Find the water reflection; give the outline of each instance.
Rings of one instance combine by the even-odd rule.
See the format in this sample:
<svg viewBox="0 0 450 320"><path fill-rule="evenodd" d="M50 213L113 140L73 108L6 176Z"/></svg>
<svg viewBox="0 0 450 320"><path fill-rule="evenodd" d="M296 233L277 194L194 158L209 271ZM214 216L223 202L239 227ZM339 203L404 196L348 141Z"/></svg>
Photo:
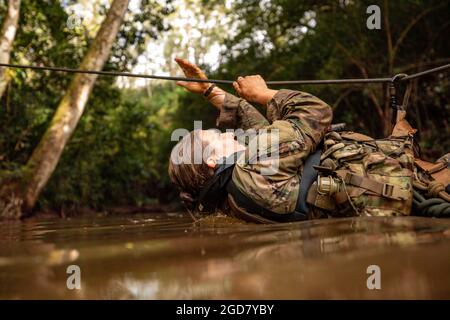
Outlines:
<svg viewBox="0 0 450 320"><path fill-rule="evenodd" d="M450 221L420 218L354 218L271 225L254 225L219 216L192 223L189 218L181 214L161 215L151 214L128 217L82 218L59 220L31 220L24 222L10 222L0 225L0 298L15 299L25 298L130 299L232 299L282 298L293 299L325 298L329 299L428 298L450 298ZM373 264L379 265L382 273L382 290L367 290L367 267ZM81 267L82 290L68 290L66 269L72 263Z"/></svg>

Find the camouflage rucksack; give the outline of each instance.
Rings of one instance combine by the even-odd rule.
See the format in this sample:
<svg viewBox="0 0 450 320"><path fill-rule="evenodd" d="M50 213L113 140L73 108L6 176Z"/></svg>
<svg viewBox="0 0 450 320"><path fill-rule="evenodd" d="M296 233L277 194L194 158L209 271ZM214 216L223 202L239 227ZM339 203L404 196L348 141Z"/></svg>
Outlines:
<svg viewBox="0 0 450 320"><path fill-rule="evenodd" d="M312 207L311 218L353 216L405 216L410 214L413 200L413 185L412 187L414 157L412 149L412 130L405 135L395 134L395 129L393 135L385 139L376 139L360 134L352 132L329 132L324 138L324 149L321 159L321 165L315 168L319 171L319 177L310 189L308 194L307 201Z"/></svg>

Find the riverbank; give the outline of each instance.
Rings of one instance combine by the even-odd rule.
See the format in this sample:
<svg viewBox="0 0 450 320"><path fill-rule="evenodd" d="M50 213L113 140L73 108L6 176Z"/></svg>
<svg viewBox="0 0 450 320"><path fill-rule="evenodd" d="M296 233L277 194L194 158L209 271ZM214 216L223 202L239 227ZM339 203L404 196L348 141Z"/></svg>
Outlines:
<svg viewBox="0 0 450 320"><path fill-rule="evenodd" d="M30 219L34 218L39 219L43 219L77 217L100 217L141 214L164 213L179 211L183 211L184 210L181 204L175 203L170 204L154 204L142 206L131 206L133 205L121 206L107 207L102 210L97 210L87 207L75 207L56 210L56 209L37 210L26 219Z"/></svg>

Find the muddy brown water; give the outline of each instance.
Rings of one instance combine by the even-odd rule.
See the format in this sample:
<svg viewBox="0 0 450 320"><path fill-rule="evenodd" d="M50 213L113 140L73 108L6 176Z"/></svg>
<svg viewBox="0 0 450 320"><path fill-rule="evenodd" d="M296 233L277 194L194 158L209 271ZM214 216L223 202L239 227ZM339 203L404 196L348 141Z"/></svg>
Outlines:
<svg viewBox="0 0 450 320"><path fill-rule="evenodd" d="M0 299L261 299L413 299L450 298L450 220L443 220L411 217L403 218L350 218L270 225L245 224L223 217L209 218L194 224L186 215L175 213L123 216L36 220L21 222L4 222L0 224ZM80 267L81 289L68 290L67 285L67 267L74 264ZM367 285L369 265L379 265L381 289L368 290Z"/></svg>

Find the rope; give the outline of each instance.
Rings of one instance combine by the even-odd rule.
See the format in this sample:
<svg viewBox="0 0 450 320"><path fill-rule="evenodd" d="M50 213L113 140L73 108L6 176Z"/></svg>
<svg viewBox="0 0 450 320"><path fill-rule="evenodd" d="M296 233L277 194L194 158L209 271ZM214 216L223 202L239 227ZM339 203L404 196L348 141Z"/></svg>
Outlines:
<svg viewBox="0 0 450 320"><path fill-rule="evenodd" d="M431 181L428 186L428 194L436 198L441 198L447 201L448 202L450 202L450 195L445 191L446 189L444 185L443 184L436 181Z"/></svg>
<svg viewBox="0 0 450 320"><path fill-rule="evenodd" d="M409 80L426 75L437 72L445 70L449 68L450 68L450 64L446 64L448 65L445 65L427 70L414 74L405 77L401 80L407 81L405 80Z"/></svg>
<svg viewBox="0 0 450 320"><path fill-rule="evenodd" d="M221 84L232 84L234 80L206 79L187 78L183 77L167 76L140 74L126 72L106 71L100 71L76 69L70 68L41 66L14 64L4 63L0 63L0 67L4 67L24 69L30 69L42 71L46 70L51 71L57 71L71 73L93 74L109 76L116 76L131 77L153 79L177 81L197 82L201 82ZM339 84L372 83L388 83L392 82L394 78L390 77L384 77L382 78L343 79L319 80L303 80L281 81L267 81L267 85L281 85L304 84L320 85L321 84ZM399 81L406 81L433 73L446 70L450 68L450 63L439 67L427 70L401 78Z"/></svg>
<svg viewBox="0 0 450 320"><path fill-rule="evenodd" d="M418 216L433 217L450 217L450 203L441 198L437 198L425 199L420 193L413 189L413 209L414 215Z"/></svg>

